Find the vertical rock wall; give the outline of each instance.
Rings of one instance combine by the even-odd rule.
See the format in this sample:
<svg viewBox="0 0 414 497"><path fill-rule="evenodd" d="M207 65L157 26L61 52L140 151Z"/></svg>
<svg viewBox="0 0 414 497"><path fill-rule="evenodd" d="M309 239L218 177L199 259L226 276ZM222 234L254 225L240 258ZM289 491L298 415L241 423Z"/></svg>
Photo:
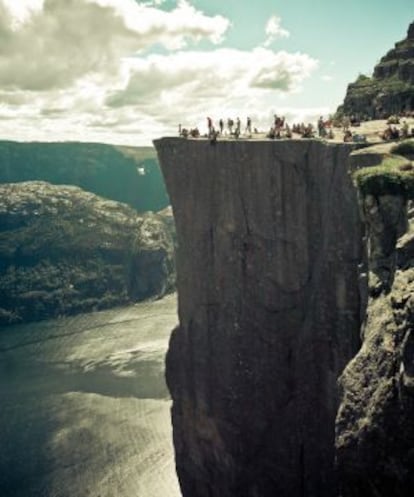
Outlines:
<svg viewBox="0 0 414 497"><path fill-rule="evenodd" d="M341 377L341 382L343 393L337 419L336 453L341 497L412 497L414 490L414 219L407 219L407 198L397 195L361 195L361 208L367 230L369 262L369 299L366 319L363 330L363 345L354 359L349 363Z"/></svg>
<svg viewBox="0 0 414 497"><path fill-rule="evenodd" d="M358 265L362 256L361 228L354 191L347 173L348 156L353 145L341 144L329 145L316 141L223 141L211 146L208 141L165 138L155 142L174 212L178 241L177 264L178 268L179 326L172 335L167 360L167 379L173 400L172 414L177 471L184 497L331 497L335 494L334 461L334 422L338 404L336 379L358 349L361 305L358 288Z"/></svg>

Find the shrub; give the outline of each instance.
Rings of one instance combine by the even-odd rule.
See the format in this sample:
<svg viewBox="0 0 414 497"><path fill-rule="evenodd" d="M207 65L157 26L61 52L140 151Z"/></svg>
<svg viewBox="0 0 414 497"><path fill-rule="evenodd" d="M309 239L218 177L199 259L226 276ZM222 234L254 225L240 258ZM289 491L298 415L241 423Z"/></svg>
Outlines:
<svg viewBox="0 0 414 497"><path fill-rule="evenodd" d="M410 140L406 140L394 146L391 150L392 153L401 155L402 156L411 158L414 154L414 140L412 139Z"/></svg>

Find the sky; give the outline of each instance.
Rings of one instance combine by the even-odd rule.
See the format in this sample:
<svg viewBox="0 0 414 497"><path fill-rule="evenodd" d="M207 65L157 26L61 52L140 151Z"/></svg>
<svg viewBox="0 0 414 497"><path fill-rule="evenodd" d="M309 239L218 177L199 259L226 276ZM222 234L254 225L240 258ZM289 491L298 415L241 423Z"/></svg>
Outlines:
<svg viewBox="0 0 414 497"><path fill-rule="evenodd" d="M370 75L376 63L398 41L405 37L409 24L414 21L414 2L410 0L345 0L171 0L0 0L0 138L22 141L85 141L133 145L150 145L157 137L177 135L179 124L188 128L199 126L201 133L206 132L208 115L217 123L220 118L252 118L252 126L267 132L275 114L286 116L287 122L315 121L319 115L328 116L343 101L347 85L361 73Z"/></svg>

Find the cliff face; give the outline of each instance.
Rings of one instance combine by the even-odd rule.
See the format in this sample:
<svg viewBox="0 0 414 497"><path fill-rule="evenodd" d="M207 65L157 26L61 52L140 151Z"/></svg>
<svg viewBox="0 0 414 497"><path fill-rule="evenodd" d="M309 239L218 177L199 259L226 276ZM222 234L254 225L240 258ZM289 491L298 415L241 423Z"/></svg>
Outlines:
<svg viewBox="0 0 414 497"><path fill-rule="evenodd" d="M106 198L127 204L140 212L157 211L164 208L169 203L155 151L152 147L131 147L92 143L43 143L39 142L27 143L8 141L0 141L0 183L10 183L41 180L54 184L66 185L71 184Z"/></svg>
<svg viewBox="0 0 414 497"><path fill-rule="evenodd" d="M255 497L259 496L330 497L335 494L334 462L334 422L338 405L337 378L359 347L360 316L363 312L359 292L358 265L362 256L361 229L354 190L346 171L351 144L328 145L315 141L218 142L214 147L205 141L166 138L155 142L174 212L178 241L177 265L178 269L179 326L172 335L167 360L167 380L173 400L172 417L177 470L184 497Z"/></svg>
<svg viewBox="0 0 414 497"><path fill-rule="evenodd" d="M0 324L41 319L79 312L105 308L147 298L160 296L172 289L174 282L173 241L169 227L161 216L152 213L142 216L125 204L107 200L73 186L58 186L43 182L25 182L21 183L0 185Z"/></svg>
<svg viewBox="0 0 414 497"><path fill-rule="evenodd" d="M338 114L353 115L362 117L379 118L395 113L414 110L414 22L409 27L406 38L396 43L394 48L387 53L374 68L373 77L360 75L356 81L348 86L343 106L338 109Z"/></svg>
<svg viewBox="0 0 414 497"><path fill-rule="evenodd" d="M412 495L414 484L414 274L414 212L407 210L407 192L395 193L395 183L387 183L383 180L381 193L361 191L361 210L366 228L368 246L369 298L366 320L363 327L363 347L346 368L340 380L343 391L336 429L337 462L342 497L408 497ZM357 154L351 159L357 163L364 162L364 154ZM387 188L394 193L386 194Z"/></svg>

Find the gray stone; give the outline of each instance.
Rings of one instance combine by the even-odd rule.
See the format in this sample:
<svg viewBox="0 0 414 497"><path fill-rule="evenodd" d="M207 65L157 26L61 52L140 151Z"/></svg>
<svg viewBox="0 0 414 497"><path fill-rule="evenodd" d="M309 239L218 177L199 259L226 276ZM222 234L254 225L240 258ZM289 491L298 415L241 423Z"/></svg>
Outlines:
<svg viewBox="0 0 414 497"><path fill-rule="evenodd" d="M370 272L370 296L365 324L363 330L363 346L356 356L345 369L340 381L343 392L336 427L337 464L341 497L408 497L412 495L414 484L414 299L414 248L413 239L414 225L407 226L406 199L396 196L386 196L377 198L362 198L364 216L367 227L370 246L368 251Z"/></svg>
<svg viewBox="0 0 414 497"><path fill-rule="evenodd" d="M178 270L179 326L172 335L167 360L167 381L173 399L172 418L177 471L184 497L332 497L335 493L334 456L334 423L338 405L337 377L359 348L360 316L365 312L359 291L361 284L358 266L363 258L361 224L359 219L356 195L347 172L348 158L352 144L327 144L312 140L270 141L220 141L213 146L208 141L165 138L155 142L175 216L178 242L177 261Z"/></svg>

